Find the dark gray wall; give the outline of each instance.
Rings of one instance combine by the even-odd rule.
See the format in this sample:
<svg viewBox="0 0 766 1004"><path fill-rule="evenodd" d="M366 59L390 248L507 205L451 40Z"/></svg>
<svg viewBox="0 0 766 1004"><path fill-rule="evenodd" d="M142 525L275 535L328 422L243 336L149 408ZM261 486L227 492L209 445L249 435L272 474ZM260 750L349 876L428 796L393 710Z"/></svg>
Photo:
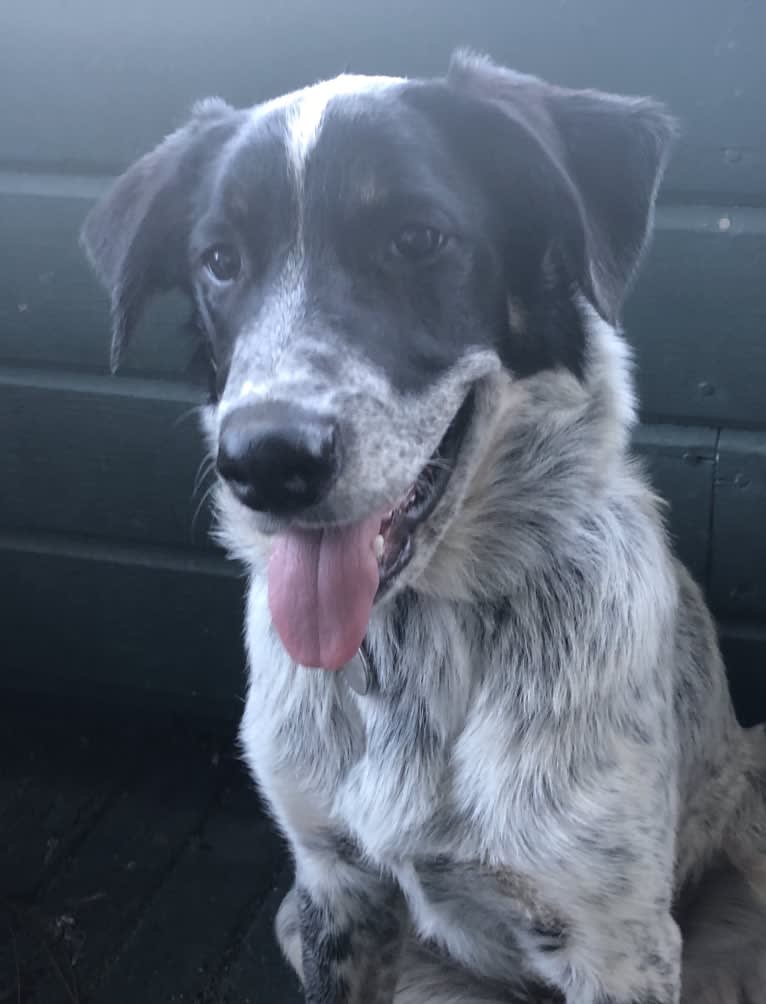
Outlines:
<svg viewBox="0 0 766 1004"><path fill-rule="evenodd" d="M0 577L4 629L3 684L116 694L133 691L186 703L227 707L241 690L241 581L206 541L207 513L193 487L201 454L191 409L200 394L184 377L190 348L176 332L177 306L171 302L153 308L121 377L107 376L107 303L81 258L75 239L85 211L109 178L183 120L193 99L214 93L243 105L344 69L415 74L442 72L453 46L468 43L509 64L565 83L649 94L665 99L682 120L683 138L663 188L655 244L627 309L627 328L637 354L644 423L637 444L650 461L656 484L671 503L671 525L680 553L707 590L724 629L736 695L746 718L759 717L766 707L762 625L766 622L766 110L766 6L756 0L526 0L380 2L137 0L125 5L87 0L4 0L0 17L0 222L3 266L0 270Z"/></svg>

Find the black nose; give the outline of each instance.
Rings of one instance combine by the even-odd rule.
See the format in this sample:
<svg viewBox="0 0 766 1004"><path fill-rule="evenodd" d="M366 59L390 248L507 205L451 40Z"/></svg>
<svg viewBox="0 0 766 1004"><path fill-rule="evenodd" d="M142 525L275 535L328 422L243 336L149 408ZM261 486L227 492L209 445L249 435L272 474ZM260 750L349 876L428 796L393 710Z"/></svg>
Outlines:
<svg viewBox="0 0 766 1004"><path fill-rule="evenodd" d="M218 471L242 502L254 510L279 515L295 514L319 502L328 491L337 474L339 457L337 427L331 419L286 402L264 402L258 404L236 407L223 419L220 431L217 464Z"/></svg>

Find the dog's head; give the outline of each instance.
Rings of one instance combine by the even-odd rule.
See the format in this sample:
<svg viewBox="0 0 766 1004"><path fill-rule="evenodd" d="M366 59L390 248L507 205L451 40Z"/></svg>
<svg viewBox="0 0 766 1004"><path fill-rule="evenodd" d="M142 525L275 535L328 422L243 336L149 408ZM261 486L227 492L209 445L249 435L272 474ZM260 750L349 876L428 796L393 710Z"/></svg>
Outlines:
<svg viewBox="0 0 766 1004"><path fill-rule="evenodd" d="M564 397L588 385L594 323L613 326L646 241L654 198L674 126L654 102L560 89L460 53L444 79L425 81L345 76L241 112L215 100L196 107L191 122L128 170L85 223L83 243L112 296L114 366L151 294L174 287L188 292L209 357L215 391L206 422L221 481L221 507L241 554L269 556L269 585L274 621L291 655L304 664L336 667L349 659L364 636L373 601L406 583L428 584L428 568L461 508L494 434L494 417L504 402L555 373Z"/></svg>

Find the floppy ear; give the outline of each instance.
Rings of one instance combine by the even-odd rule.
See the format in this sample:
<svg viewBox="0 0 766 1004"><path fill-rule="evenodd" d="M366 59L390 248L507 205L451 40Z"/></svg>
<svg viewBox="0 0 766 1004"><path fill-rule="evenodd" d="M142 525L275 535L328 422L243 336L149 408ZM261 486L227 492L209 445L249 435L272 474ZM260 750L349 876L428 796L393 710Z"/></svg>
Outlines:
<svg viewBox="0 0 766 1004"><path fill-rule="evenodd" d="M486 101L503 110L535 136L565 176L579 205L588 273L585 291L600 314L613 323L617 321L628 287L645 248L652 223L654 201L676 131L676 123L659 103L649 99L625 97L594 91L577 91L553 86L539 79L497 66L488 59L460 50L452 60L446 81L456 91Z"/></svg>
<svg viewBox="0 0 766 1004"><path fill-rule="evenodd" d="M129 168L90 212L81 231L81 243L92 266L111 296L112 330L111 364L113 372L117 367L122 349L130 337L149 298L158 292L187 287L187 248L194 198L205 167L236 127L241 115L221 100L209 100L196 105L190 122L166 138L160 145Z"/></svg>

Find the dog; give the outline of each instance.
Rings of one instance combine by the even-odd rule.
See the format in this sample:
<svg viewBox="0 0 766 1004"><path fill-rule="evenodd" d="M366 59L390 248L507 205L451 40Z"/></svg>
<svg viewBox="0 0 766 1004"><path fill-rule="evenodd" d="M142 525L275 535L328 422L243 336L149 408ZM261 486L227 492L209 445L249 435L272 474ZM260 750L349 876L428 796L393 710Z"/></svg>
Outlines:
<svg viewBox="0 0 766 1004"><path fill-rule="evenodd" d="M111 295L115 368L148 298L170 288L186 292L212 381L203 427L217 466L218 533L250 572L245 627L250 682L240 735L243 754L295 860L295 881L276 918L277 937L311 1004L543 1004L762 1004L766 999L766 731L741 729L733 712L713 624L699 589L670 552L659 502L629 448L635 409L630 356L620 325L621 309L650 236L656 193L677 131L673 118L655 101L559 87L460 50L442 79L413 79L344 75L242 111L214 98L196 106L190 121L121 176L83 224L83 247Z"/></svg>

